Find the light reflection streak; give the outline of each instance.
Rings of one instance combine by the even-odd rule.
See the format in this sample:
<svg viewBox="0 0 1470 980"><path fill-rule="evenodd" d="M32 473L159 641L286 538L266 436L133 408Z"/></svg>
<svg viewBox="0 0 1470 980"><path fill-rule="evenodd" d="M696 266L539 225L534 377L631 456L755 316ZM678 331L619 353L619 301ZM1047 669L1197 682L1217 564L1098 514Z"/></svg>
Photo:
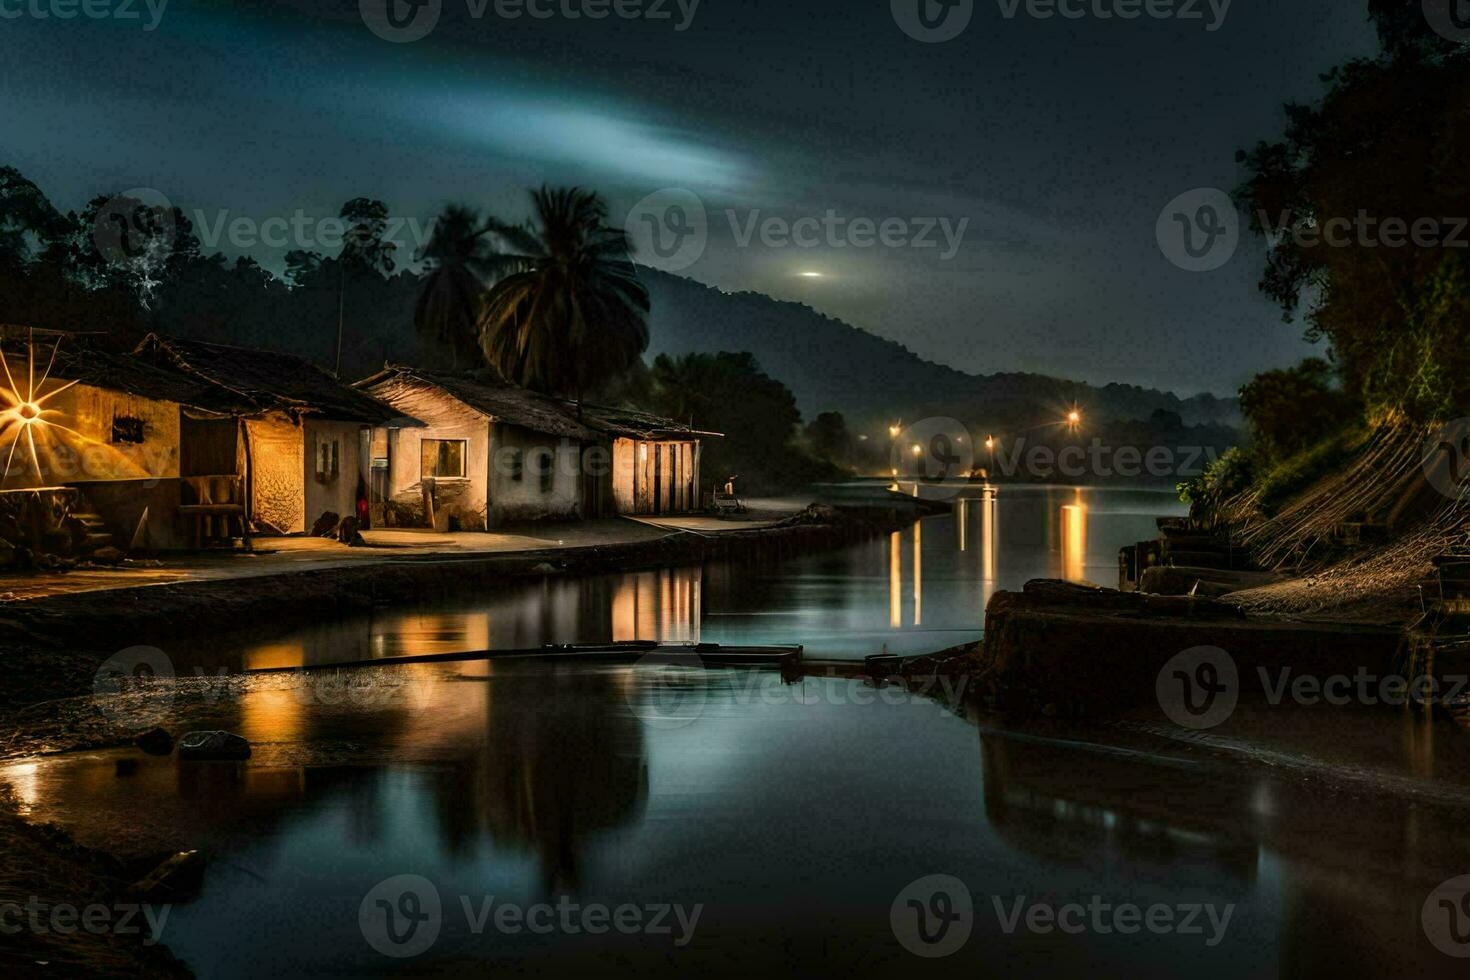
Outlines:
<svg viewBox="0 0 1470 980"><path fill-rule="evenodd" d="M1061 507L1063 579L1072 582L1082 582L1086 580L1087 509L1078 490L1075 503Z"/></svg>

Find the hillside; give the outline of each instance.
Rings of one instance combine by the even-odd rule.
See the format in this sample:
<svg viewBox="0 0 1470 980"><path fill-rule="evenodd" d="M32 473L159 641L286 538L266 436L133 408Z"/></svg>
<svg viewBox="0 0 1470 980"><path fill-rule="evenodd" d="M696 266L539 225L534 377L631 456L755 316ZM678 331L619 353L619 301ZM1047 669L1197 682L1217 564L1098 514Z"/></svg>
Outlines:
<svg viewBox="0 0 1470 980"><path fill-rule="evenodd" d="M1075 403L1096 421L1146 419L1157 409L1177 413L1186 424L1240 425L1238 401L1203 395L1182 399L1171 393L1119 384L1100 387L1033 374L1011 373L977 376L925 360L903 346L796 303L780 301L753 292L730 293L657 270L641 268L653 298L652 341L648 356L715 350L752 351L768 373L792 388L806 418L831 409L864 423L944 414L999 429L1029 427Z"/></svg>

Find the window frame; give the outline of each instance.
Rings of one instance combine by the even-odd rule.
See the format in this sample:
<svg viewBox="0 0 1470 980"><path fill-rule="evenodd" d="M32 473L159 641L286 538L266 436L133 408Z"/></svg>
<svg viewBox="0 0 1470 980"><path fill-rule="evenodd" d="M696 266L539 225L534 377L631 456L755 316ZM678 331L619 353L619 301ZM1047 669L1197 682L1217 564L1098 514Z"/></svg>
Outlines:
<svg viewBox="0 0 1470 980"><path fill-rule="evenodd" d="M468 439L457 439L423 438L420 442L420 481L432 479L437 481L468 480ZM451 444L457 444L461 447L459 455L459 473L455 475L442 475L436 472L431 473L426 471L426 448L431 444L439 448L435 450L435 471L442 456L442 447Z"/></svg>

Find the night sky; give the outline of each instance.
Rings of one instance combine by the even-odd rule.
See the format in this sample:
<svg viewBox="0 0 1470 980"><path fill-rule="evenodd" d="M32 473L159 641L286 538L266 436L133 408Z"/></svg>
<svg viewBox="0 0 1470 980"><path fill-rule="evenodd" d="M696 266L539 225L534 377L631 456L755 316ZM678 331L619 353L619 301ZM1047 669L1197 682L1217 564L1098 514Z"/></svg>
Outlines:
<svg viewBox="0 0 1470 980"><path fill-rule="evenodd" d="M541 183L590 185L604 193L618 222L643 197L669 187L694 191L709 213L709 247L683 274L728 290L748 289L803 302L967 371L1033 370L1102 383L1118 380L1178 390L1230 392L1257 370L1291 362L1310 349L1256 289L1262 246L1250 240L1224 269L1195 275L1170 265L1154 240L1163 205L1190 188L1239 184L1233 151L1282 132L1282 102L1315 98L1320 71L1375 48L1363 4L1341 0L1235 0L1216 31L1208 2L1201 20L1034 19L997 0L976 0L968 28L947 43L920 43L901 30L888 0L702 0L687 23L689 1L655 0L668 19L504 19L491 7L476 19L467 0L445 0L436 29L418 41L390 44L367 28L357 0L235 3L169 0L158 18L143 0L87 0L136 17L35 17L68 0L0 0L0 162L17 166L64 209L79 209L92 194L150 186L194 217L324 219L352 196L375 196L423 228L445 202L464 201L517 221L527 216L525 189ZM736 241L752 219L822 217L833 210L842 218L969 220L956 253L907 245L805 248ZM250 254L279 271L286 248L233 242L225 235L205 249ZM423 236L407 225L398 236L409 253Z"/></svg>

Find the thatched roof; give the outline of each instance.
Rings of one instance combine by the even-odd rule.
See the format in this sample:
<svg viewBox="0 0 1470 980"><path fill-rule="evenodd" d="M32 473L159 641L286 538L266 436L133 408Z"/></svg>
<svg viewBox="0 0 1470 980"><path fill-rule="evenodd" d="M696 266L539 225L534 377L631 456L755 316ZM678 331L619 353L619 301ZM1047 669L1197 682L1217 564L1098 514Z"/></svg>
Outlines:
<svg viewBox="0 0 1470 980"><path fill-rule="evenodd" d="M13 367L34 357L34 368L38 381L44 375L55 381L71 381L159 401L172 402L206 415L228 415L250 411L251 407L242 399L216 386L181 373L156 366L143 359L83 345L79 347L63 343L26 343L8 341L3 343L3 350ZM17 375L13 380L23 388L27 381Z"/></svg>
<svg viewBox="0 0 1470 980"><path fill-rule="evenodd" d="M395 384L407 384L423 388L436 388L482 415L536 432L585 441L599 441L608 436L644 440L677 440L722 435L718 433L701 431L673 420L634 410L584 404L579 407L575 402L530 391L507 381L491 370L457 373L435 372L404 366L389 365L381 372L355 384L391 401L390 391Z"/></svg>
<svg viewBox="0 0 1470 980"><path fill-rule="evenodd" d="M721 433L696 430L690 426L664 417L632 410L589 405L583 405L582 412L584 421L591 427L614 436L642 440L687 440L707 436L720 437Z"/></svg>
<svg viewBox="0 0 1470 980"><path fill-rule="evenodd" d="M298 415L312 415L328 420L380 424L402 418L402 413L328 374L308 361L295 355L188 340L170 339L152 333L137 346L134 356L162 368L221 389L233 400L255 412L276 410Z"/></svg>
<svg viewBox="0 0 1470 980"><path fill-rule="evenodd" d="M542 434L584 441L599 441L598 432L577 420L575 410L562 400L534 392L499 379L488 372L450 373L431 372L404 366L388 366L378 374L360 381L356 385L390 400L392 388L396 385L438 389L483 416Z"/></svg>

